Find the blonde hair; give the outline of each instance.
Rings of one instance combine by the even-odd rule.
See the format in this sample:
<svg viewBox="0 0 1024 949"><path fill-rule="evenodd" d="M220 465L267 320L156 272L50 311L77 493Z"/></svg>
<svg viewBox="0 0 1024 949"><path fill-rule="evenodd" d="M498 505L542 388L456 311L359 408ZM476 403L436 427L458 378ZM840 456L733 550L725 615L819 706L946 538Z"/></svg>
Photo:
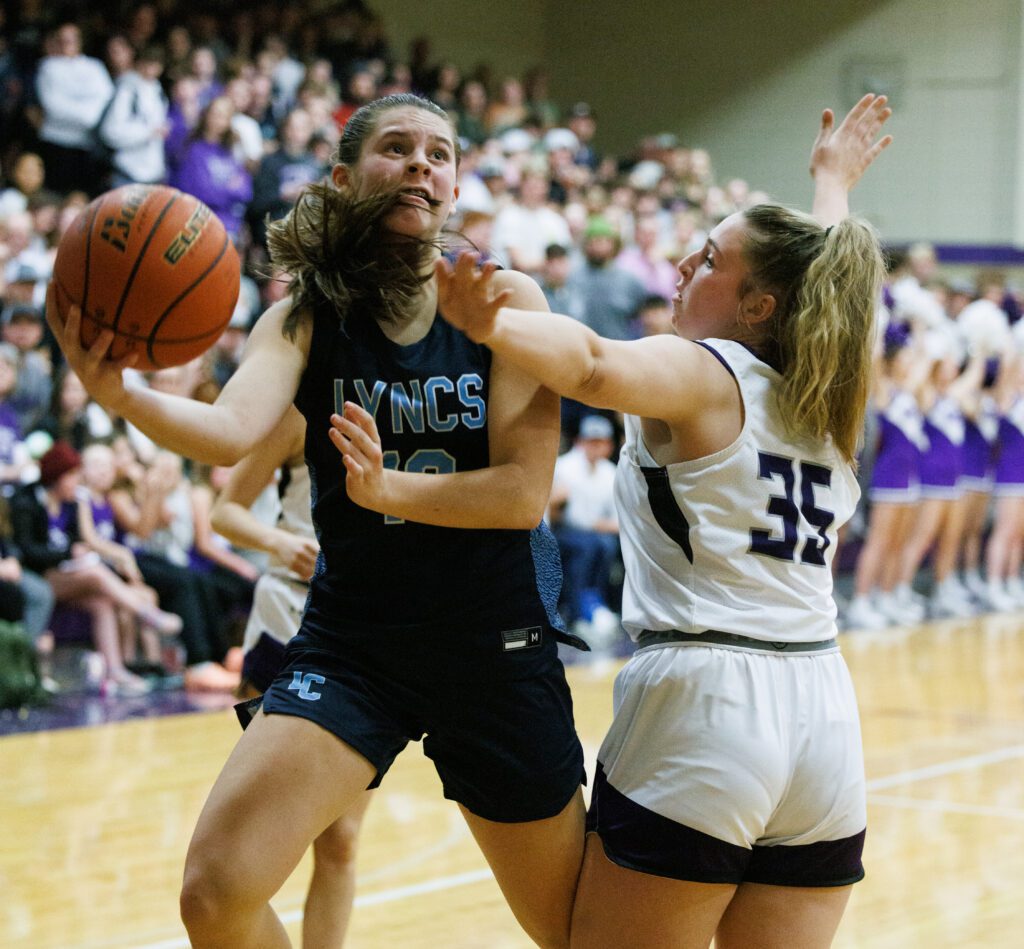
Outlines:
<svg viewBox="0 0 1024 949"><path fill-rule="evenodd" d="M793 432L816 440L829 436L844 459L855 464L870 388L875 312L885 268L877 236L869 223L850 217L827 229L811 216L775 205L758 205L744 212L748 230L743 252L751 271L743 292L756 287L774 295L777 304L771 320L770 345L784 379L778 396L782 413Z"/></svg>

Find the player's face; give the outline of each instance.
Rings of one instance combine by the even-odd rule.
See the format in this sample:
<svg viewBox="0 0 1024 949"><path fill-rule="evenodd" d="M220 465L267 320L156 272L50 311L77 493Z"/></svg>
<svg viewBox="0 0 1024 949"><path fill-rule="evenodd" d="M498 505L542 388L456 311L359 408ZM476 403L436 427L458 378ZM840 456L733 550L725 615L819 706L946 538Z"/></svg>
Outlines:
<svg viewBox="0 0 1024 949"><path fill-rule="evenodd" d="M403 106L386 111L378 117L376 126L363 143L359 161L354 170L340 164L333 171L335 185L353 187L357 196L363 197L382 189L398 188L404 193L401 202L387 222L394 232L429 238L438 234L452 212L458 192L456 184L456 155L451 128L441 117L418 107Z"/></svg>
<svg viewBox="0 0 1024 949"><path fill-rule="evenodd" d="M683 259L678 266L680 277L673 303L673 325L677 334L687 339L720 338L733 338L737 332L743 282L748 273L748 267L742 253L746 226L741 214L733 214L713 229L703 247Z"/></svg>

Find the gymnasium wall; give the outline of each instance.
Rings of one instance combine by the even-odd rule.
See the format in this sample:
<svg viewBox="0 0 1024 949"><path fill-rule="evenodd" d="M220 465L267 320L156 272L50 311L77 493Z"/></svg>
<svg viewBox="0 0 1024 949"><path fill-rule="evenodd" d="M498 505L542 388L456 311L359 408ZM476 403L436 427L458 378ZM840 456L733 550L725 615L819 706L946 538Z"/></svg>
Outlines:
<svg viewBox="0 0 1024 949"><path fill-rule="evenodd" d="M432 38L436 57L451 57L466 67L484 59L494 65L495 76L543 62L550 71L553 97L565 104L584 97L598 110L600 143L610 151L625 151L643 134L668 130L711 151L720 178L742 176L784 202L808 205L810 191L805 162L821 106L844 110L868 87L891 93L897 112L890 125L899 142L855 193L854 206L874 221L889 241L925 238L941 243L1024 244L1024 128L1019 117L1024 95L1022 56L1022 0L649 0L636 4L613 0L510 0L487 6L467 0L435 0L415 22L403 0L375 0L401 55L410 37L423 33Z"/></svg>

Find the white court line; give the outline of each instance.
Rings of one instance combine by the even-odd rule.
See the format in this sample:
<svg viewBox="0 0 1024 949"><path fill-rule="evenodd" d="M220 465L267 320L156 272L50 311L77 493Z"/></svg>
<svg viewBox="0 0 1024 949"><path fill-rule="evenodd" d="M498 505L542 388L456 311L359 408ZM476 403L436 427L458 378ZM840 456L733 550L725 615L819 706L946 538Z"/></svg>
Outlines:
<svg viewBox="0 0 1024 949"><path fill-rule="evenodd" d="M916 810L984 816L1019 821L1024 821L1024 809L970 804L959 802L872 794L868 798L868 804Z"/></svg>
<svg viewBox="0 0 1024 949"><path fill-rule="evenodd" d="M867 790L871 792L1013 759L1024 757L1024 745L1016 745L981 754L969 756L922 768L914 769L875 779L867 782ZM428 893L437 892L490 879L493 875L488 868L450 876L430 879L417 884L357 896L354 903L355 907L378 905ZM176 938L155 943L140 945L135 949L189 949L189 940ZM297 909L279 914L284 924L302 920L302 911ZM958 805L966 808L971 805Z"/></svg>
<svg viewBox="0 0 1024 949"><path fill-rule="evenodd" d="M489 880L494 878L490 869L481 869L451 876L436 878L416 884L385 890L356 897L354 903L356 908L381 904ZM189 949L190 944L187 938L176 938L140 946L136 949ZM303 914L301 908L278 914L282 922L286 924L301 921Z"/></svg>
<svg viewBox="0 0 1024 949"><path fill-rule="evenodd" d="M906 771L868 781L866 787L868 792L882 790L905 784L967 770L1016 758L1024 757L1024 745L1016 745L981 754L969 756L930 766Z"/></svg>

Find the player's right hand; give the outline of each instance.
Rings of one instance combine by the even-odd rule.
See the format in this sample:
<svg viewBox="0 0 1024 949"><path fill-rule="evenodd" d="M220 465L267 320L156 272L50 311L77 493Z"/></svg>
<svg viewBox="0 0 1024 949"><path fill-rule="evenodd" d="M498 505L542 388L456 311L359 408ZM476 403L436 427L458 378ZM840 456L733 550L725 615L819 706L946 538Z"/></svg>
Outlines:
<svg viewBox="0 0 1024 949"><path fill-rule="evenodd" d="M125 394L122 371L134 364L138 356L133 353L117 361L108 359L108 353L115 336L110 330L103 330L88 350L81 345L81 308L71 303L63 323L57 305L55 284L51 282L47 289L45 312L46 319L71 368L79 378L87 391L94 400L107 407L115 410Z"/></svg>

